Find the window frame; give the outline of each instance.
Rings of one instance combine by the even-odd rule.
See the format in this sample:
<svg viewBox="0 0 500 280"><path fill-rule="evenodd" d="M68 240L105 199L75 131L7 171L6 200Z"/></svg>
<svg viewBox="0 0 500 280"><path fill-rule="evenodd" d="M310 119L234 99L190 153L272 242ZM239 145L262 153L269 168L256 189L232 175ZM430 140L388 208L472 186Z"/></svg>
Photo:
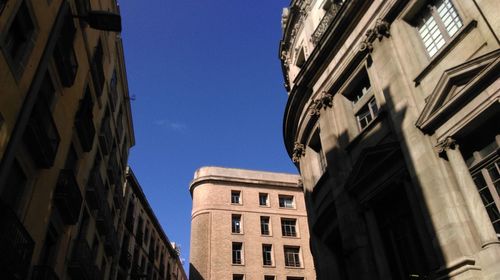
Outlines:
<svg viewBox="0 0 500 280"><path fill-rule="evenodd" d="M281 224L282 236L285 237L298 237L297 223L297 219L293 218L281 218ZM286 224L289 222L293 222L293 224Z"/></svg>
<svg viewBox="0 0 500 280"><path fill-rule="evenodd" d="M244 255L243 242L232 242L232 265L244 265ZM239 246L239 250L237 247L235 250L235 246Z"/></svg>
<svg viewBox="0 0 500 280"><path fill-rule="evenodd" d="M465 27L464 18L460 13L455 4L452 0L435 0L430 3L419 8L417 13L411 22L412 26L414 26L417 31L419 39L428 58L434 58L457 36ZM421 30L422 26L426 26L430 19L435 23L432 27L436 26L438 32L440 37L443 42L441 46L436 46L436 49L432 54L425 44L424 37L422 37ZM439 14L438 9L441 5L446 5L446 1L450 6L449 12L443 16L455 14L457 16L449 22L455 27L458 19L458 25L452 35L443 21L443 17ZM434 45L434 40L431 41ZM427 31L431 33L431 30Z"/></svg>
<svg viewBox="0 0 500 280"><path fill-rule="evenodd" d="M280 194L278 197L279 204L279 208L286 209L295 209L295 197L294 195L290 195ZM287 198L291 198L291 204L290 206L286 206L289 204L283 203L282 204L282 199L286 199Z"/></svg>
<svg viewBox="0 0 500 280"><path fill-rule="evenodd" d="M282 248L284 248L284 253L285 267L290 268L301 268L302 266L301 251L300 246L292 246L286 245ZM290 256L292 256L292 259L290 259ZM292 250L294 251L290 251L291 250Z"/></svg>
<svg viewBox="0 0 500 280"><path fill-rule="evenodd" d="M270 216L260 216L260 231L262 236L271 236L271 222ZM264 226L265 228L267 225L267 234L265 234ZM264 223L264 222L267 218L267 223Z"/></svg>
<svg viewBox="0 0 500 280"><path fill-rule="evenodd" d="M243 234L242 219L242 215L240 214L232 214L231 217L231 233L234 234ZM235 224L236 219L237 219L237 223Z"/></svg>
<svg viewBox="0 0 500 280"><path fill-rule="evenodd" d="M259 193L259 206L264 207L270 207L269 194L267 193ZM266 203L262 204L262 201L263 203L262 198L265 197L265 202Z"/></svg>
<svg viewBox="0 0 500 280"><path fill-rule="evenodd" d="M231 204L236 205L242 205L242 192L239 190L231 190ZM237 197L237 202L235 202L234 198ZM237 194L237 196L234 195Z"/></svg>
<svg viewBox="0 0 500 280"><path fill-rule="evenodd" d="M263 266L269 267L274 265L273 250L273 245L271 244L262 244L262 262Z"/></svg>

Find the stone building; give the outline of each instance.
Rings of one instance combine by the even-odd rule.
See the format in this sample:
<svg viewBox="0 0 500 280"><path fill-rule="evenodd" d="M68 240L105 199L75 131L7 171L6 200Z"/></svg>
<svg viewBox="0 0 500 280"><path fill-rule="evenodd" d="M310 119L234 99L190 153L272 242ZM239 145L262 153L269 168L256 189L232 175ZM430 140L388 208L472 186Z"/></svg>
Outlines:
<svg viewBox="0 0 500 280"><path fill-rule="evenodd" d="M125 226L122 241L119 263L120 269L117 279L130 280L128 279L173 280L188 280L183 269L178 250L174 243L171 243L162 228L147 200L132 170L128 167L127 172L127 179L125 187L124 205L124 209L122 217L122 222Z"/></svg>
<svg viewBox="0 0 500 280"><path fill-rule="evenodd" d="M376 0L294 0L282 15L283 36L280 45L280 54L288 97L284 117L284 142L289 155L299 169L303 182L311 236L311 247L319 279L500 279L500 216L499 212L500 118L499 86L500 64L500 23L498 0L435 0L431 1L401 0L384 1Z"/></svg>
<svg viewBox="0 0 500 280"><path fill-rule="evenodd" d="M296 175L217 167L202 167L196 171L190 189L193 201L191 229L190 262L190 280L199 280L314 280L315 274L309 247L309 235L304 198L299 183L299 177Z"/></svg>

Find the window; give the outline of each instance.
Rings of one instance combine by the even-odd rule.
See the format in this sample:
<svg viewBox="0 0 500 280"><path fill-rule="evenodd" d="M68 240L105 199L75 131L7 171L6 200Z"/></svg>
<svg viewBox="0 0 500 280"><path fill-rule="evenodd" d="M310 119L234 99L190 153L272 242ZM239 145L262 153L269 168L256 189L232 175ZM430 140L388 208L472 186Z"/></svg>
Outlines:
<svg viewBox="0 0 500 280"><path fill-rule="evenodd" d="M368 74L364 68L353 79L344 94L348 100L352 101L353 110L353 114L355 115L357 124L360 131L369 125L376 117L378 115L379 109L373 92Z"/></svg>
<svg viewBox="0 0 500 280"><path fill-rule="evenodd" d="M282 235L285 236L291 237L295 237L297 236L296 227L296 219L294 219L282 218L281 221Z"/></svg>
<svg viewBox="0 0 500 280"><path fill-rule="evenodd" d="M301 47L300 50L297 55L296 62L296 66L300 68L304 65L306 60L304 47Z"/></svg>
<svg viewBox="0 0 500 280"><path fill-rule="evenodd" d="M56 67L58 71L62 86L71 87L73 84L76 77L78 65L76 57L74 50L73 45L76 29L74 25L73 17L71 13L67 13L62 27L60 36L54 48L54 59Z"/></svg>
<svg viewBox="0 0 500 280"><path fill-rule="evenodd" d="M92 60L91 71L96 96L99 97L102 95L102 92L105 80L105 77L103 65L103 55L104 57L102 43L99 39L97 46L95 48Z"/></svg>
<svg viewBox="0 0 500 280"><path fill-rule="evenodd" d="M231 203L234 204L241 204L241 192L239 191L231 191Z"/></svg>
<svg viewBox="0 0 500 280"><path fill-rule="evenodd" d="M294 198L293 196L285 195L279 195L279 207L284 208L294 208Z"/></svg>
<svg viewBox="0 0 500 280"><path fill-rule="evenodd" d="M242 252L242 243L238 242L233 242L232 245L232 264L242 264L242 257L243 259Z"/></svg>
<svg viewBox="0 0 500 280"><path fill-rule="evenodd" d="M264 280L275 280L275 276L271 275L265 275L264 278Z"/></svg>
<svg viewBox="0 0 500 280"><path fill-rule="evenodd" d="M1 199L7 204L14 209L18 210L22 208L22 201L27 187L28 179L24 171L21 166L16 159L12 164L12 165L8 174L6 183L1 190Z"/></svg>
<svg viewBox="0 0 500 280"><path fill-rule="evenodd" d="M263 244L262 247L263 265L267 266L271 266L273 264L272 261L272 245L268 244Z"/></svg>
<svg viewBox="0 0 500 280"><path fill-rule="evenodd" d="M361 130L367 126L374 120L378 113L378 107L376 101L374 97L372 97L365 106L362 107L356 115L357 122L360 130Z"/></svg>
<svg viewBox="0 0 500 280"><path fill-rule="evenodd" d="M435 55L457 32L461 28L463 24L455 8L450 0L439 0L428 6L422 11L422 14L418 17L416 25L420 36L428 54L431 57Z"/></svg>
<svg viewBox="0 0 500 280"><path fill-rule="evenodd" d="M18 75L24 68L24 64L27 58L28 52L32 49L35 35L35 25L29 11L26 1L23 1L20 6L15 17L7 31L3 43L4 50L10 59L16 75ZM0 8L2 8L4 4L0 4Z"/></svg>
<svg viewBox="0 0 500 280"><path fill-rule="evenodd" d="M237 215L233 214L232 217L232 233L241 233L241 215Z"/></svg>
<svg viewBox="0 0 500 280"><path fill-rule="evenodd" d="M319 174L316 173L318 172L313 172L314 176L312 177L316 177L315 179L316 183L324 172L325 172L327 167L327 163L326 158L323 151L320 138L320 128L316 129L311 138L308 144L309 147L314 151L313 156L314 154L314 160L317 164L319 168Z"/></svg>
<svg viewBox="0 0 500 280"><path fill-rule="evenodd" d="M299 277L287 276L286 280L304 280L304 277Z"/></svg>
<svg viewBox="0 0 500 280"><path fill-rule="evenodd" d="M270 235L270 231L269 222L270 218L266 216L261 216L260 218L261 230L261 234L264 235Z"/></svg>
<svg viewBox="0 0 500 280"><path fill-rule="evenodd" d="M233 275L232 279L235 280L244 280L244 275L240 274L233 274Z"/></svg>
<svg viewBox="0 0 500 280"><path fill-rule="evenodd" d="M300 247L285 246L284 249L285 262L285 266L292 267L299 267L301 266L300 259Z"/></svg>
<svg viewBox="0 0 500 280"><path fill-rule="evenodd" d="M262 206L268 206L269 204L268 198L268 194L266 193L259 193L259 205Z"/></svg>
<svg viewBox="0 0 500 280"><path fill-rule="evenodd" d="M481 198L484 206L486 209L490 219L497 234L500 238L500 211L499 213L500 206L499 202L500 202L499 196L500 190L500 159L497 158L496 160L488 164L478 171L472 175L473 178Z"/></svg>

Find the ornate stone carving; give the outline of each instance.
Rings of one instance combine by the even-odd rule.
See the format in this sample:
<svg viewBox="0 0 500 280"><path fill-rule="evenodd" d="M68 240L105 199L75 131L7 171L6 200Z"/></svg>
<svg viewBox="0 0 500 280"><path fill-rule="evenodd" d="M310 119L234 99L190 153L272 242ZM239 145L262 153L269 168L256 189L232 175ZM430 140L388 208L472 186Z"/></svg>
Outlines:
<svg viewBox="0 0 500 280"><path fill-rule="evenodd" d="M374 28L367 30L364 40L360 43L359 51L363 51L368 50L370 53L373 49L373 43L377 38L380 42L384 37L388 37L390 36L390 32L389 31L390 27L389 23L384 20L379 18L376 21Z"/></svg>
<svg viewBox="0 0 500 280"><path fill-rule="evenodd" d="M322 37L325 32L330 24L338 13L340 9L342 6L343 2L338 2L340 3L332 3L329 9L328 9L318 25L315 30L310 39L313 45L316 45Z"/></svg>
<svg viewBox="0 0 500 280"><path fill-rule="evenodd" d="M434 148L437 153L441 156L443 156L448 149L455 149L456 143L456 141L450 137L446 137L445 139L437 143L435 147Z"/></svg>
<svg viewBox="0 0 500 280"><path fill-rule="evenodd" d="M292 156L292 161L295 163L299 162L301 157L305 155L305 149L304 145L298 142L295 142Z"/></svg>
<svg viewBox="0 0 500 280"><path fill-rule="evenodd" d="M309 113L311 116L320 115L320 113L321 109L325 109L328 107L332 107L333 105L333 95L324 91L323 91L321 96L313 101L309 108Z"/></svg>

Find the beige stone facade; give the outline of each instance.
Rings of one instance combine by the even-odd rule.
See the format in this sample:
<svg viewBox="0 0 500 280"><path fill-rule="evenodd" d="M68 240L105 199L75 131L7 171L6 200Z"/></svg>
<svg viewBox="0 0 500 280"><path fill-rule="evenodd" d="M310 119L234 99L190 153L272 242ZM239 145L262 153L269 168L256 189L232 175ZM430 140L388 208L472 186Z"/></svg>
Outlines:
<svg viewBox="0 0 500 280"><path fill-rule="evenodd" d="M281 280L316 279L313 263L309 247L309 232L303 195L297 175L215 167L204 167L197 170L190 186L193 202L191 229L190 262L190 280L229 280L234 279L257 280L268 279Z"/></svg>
<svg viewBox="0 0 500 280"><path fill-rule="evenodd" d="M494 0L371 1L357 0L294 0L282 15L283 37L280 44L280 53L288 96L284 119L284 134L286 149L299 170L303 181L311 235L311 247L319 279L500 279L500 189L500 83L498 79L500 71L500 22L498 2Z"/></svg>

